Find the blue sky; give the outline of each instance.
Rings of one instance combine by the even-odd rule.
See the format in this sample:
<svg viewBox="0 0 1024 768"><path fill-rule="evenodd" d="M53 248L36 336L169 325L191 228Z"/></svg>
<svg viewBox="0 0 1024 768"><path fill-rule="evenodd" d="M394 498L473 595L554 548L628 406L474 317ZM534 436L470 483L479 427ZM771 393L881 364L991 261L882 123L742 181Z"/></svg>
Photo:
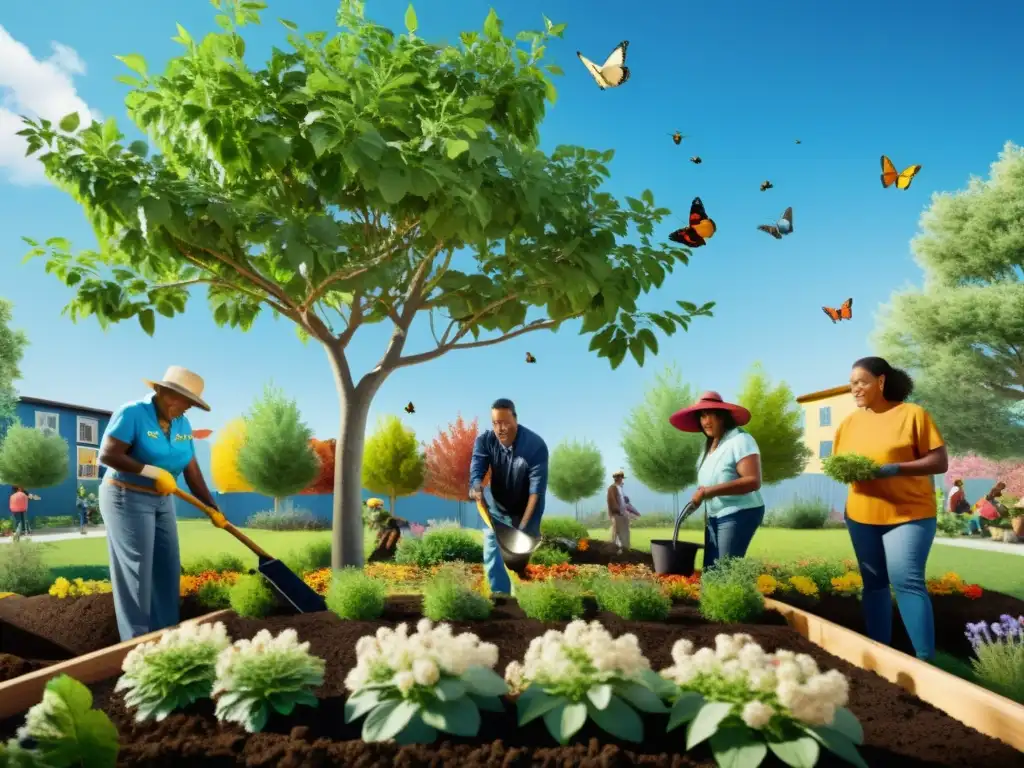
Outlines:
<svg viewBox="0 0 1024 768"><path fill-rule="evenodd" d="M714 318L697 320L688 333L661 340L661 354L640 370L630 358L613 373L568 326L557 334L532 334L488 349L457 353L392 375L376 397L370 421L414 401L418 413L405 419L426 440L459 413L487 421L489 401L503 395L516 400L522 420L553 443L568 437L593 439L602 449L608 469L625 463L619 444L620 425L656 371L673 362L694 384L733 396L746 369L758 360L799 394L844 383L851 361L867 352L876 309L897 289L921 282L908 245L933 192L963 188L971 175L985 175L1005 141L1024 142L1024 73L1016 52L1024 7L1014 2L963 3L870 0L858 3L710 3L697 11L685 4L499 0L494 6L510 31L541 26L541 14L568 24L565 39L548 46L548 58L566 71L541 131L546 149L565 143L616 151L609 191L620 196L648 189L675 214L657 233L663 238L684 220L692 197L701 196L720 231L644 303L649 308L671 307L676 299L718 302ZM152 340L132 322L102 332L92 319L74 325L59 313L71 294L36 261L23 266L21 237L67 236L81 249L95 244L82 214L68 196L44 184L12 183L12 140L0 130L0 294L15 301L16 323L30 334L20 393L110 409L143 393L140 377L158 377L169 363L188 366L205 376L214 413L195 416L195 426L215 428L244 411L270 379L294 396L319 437L335 436L339 406L323 351L299 343L289 323L265 318L247 335L215 327L200 295L183 318L160 322ZM105 0L103 14L80 0L49 0L44 3L5 3L0 25L39 62L56 54L72 87L48 100L36 83L0 63L0 105L9 111L58 109L76 96L102 116L114 115L129 134L117 54L142 53L156 71L176 52L175 21L197 36L214 28L207 0L160 4ZM285 45L277 16L289 17L307 31L333 28L335 2L271 3L263 27L250 33L248 58L263 62L271 44ZM454 41L459 30L480 28L488 5L462 0L417 2L421 37ZM628 39L631 80L622 87L601 93L575 57L577 48L598 62L622 39ZM355 372L368 371L383 351L387 328L360 330L349 353ZM899 166L924 165L909 192L881 189L878 157L884 152ZM401 30L405 0L369 0L368 13L381 23ZM795 233L780 243L755 229L793 205ZM833 326L819 308L854 296L854 321ZM411 348L425 349L430 336L422 323L411 335ZM668 135L677 128L689 137L677 148ZM538 365L524 365L526 350L538 357ZM687 162L696 153L705 160L699 167ZM765 178L776 188L759 192Z"/></svg>

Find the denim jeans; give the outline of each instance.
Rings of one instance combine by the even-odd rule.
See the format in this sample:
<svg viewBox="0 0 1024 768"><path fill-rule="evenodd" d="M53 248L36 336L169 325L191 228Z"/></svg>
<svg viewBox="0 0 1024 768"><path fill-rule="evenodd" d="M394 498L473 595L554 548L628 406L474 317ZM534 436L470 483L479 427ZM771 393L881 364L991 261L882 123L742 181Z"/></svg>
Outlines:
<svg viewBox="0 0 1024 768"><path fill-rule="evenodd" d="M983 529L983 520L979 515L975 514L968 518L967 523L967 534L981 533Z"/></svg>
<svg viewBox="0 0 1024 768"><path fill-rule="evenodd" d="M18 534L23 534L28 533L28 529L26 519L26 513L12 513L14 520L14 532Z"/></svg>
<svg viewBox="0 0 1024 768"><path fill-rule="evenodd" d="M491 593L511 594L512 584L501 555L494 532L488 526L484 529L483 552L484 569L489 583ZM540 535L540 529L542 513L535 512L523 532L535 537ZM513 527L518 527L519 522L513 520L507 515L495 509L495 505L491 505L489 512L492 519Z"/></svg>
<svg viewBox="0 0 1024 768"><path fill-rule="evenodd" d="M932 604L926 586L925 567L937 526L936 517L890 525L877 525L858 523L847 518L846 522L863 581L862 605L867 635L870 639L887 645L891 644L893 614L890 587L894 590L899 611L918 658L931 661L935 653L935 630Z"/></svg>
<svg viewBox="0 0 1024 768"><path fill-rule="evenodd" d="M702 569L705 570L715 564L718 559L732 557L744 557L757 529L763 521L765 510L763 505L758 507L745 509L720 517L708 517L705 529L704 556Z"/></svg>

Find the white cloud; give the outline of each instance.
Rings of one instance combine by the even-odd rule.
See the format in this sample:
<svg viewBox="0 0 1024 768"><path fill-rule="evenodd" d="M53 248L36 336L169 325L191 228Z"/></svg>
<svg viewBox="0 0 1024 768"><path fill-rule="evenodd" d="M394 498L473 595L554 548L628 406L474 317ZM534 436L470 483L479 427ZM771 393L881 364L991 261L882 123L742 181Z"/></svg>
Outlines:
<svg viewBox="0 0 1024 768"><path fill-rule="evenodd" d="M78 112L84 128L98 115L78 96L73 80L74 75L84 75L87 67L75 50L58 42L51 42L52 54L45 60L36 59L26 45L13 38L4 27L0 24L0 167L10 182L21 185L47 183L42 168L36 157L25 157L25 138L16 135L24 126L20 116L40 117L56 122L71 112Z"/></svg>

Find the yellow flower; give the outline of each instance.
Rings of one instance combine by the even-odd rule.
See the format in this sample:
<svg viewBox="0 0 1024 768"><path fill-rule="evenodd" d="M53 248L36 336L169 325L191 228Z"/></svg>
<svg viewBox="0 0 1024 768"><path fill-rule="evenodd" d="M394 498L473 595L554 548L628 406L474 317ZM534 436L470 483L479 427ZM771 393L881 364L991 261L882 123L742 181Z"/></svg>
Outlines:
<svg viewBox="0 0 1024 768"><path fill-rule="evenodd" d="M854 571L849 571L842 576L831 579L832 588L838 594L850 596L860 594L863 589L863 581L861 575Z"/></svg>
<svg viewBox="0 0 1024 768"><path fill-rule="evenodd" d="M769 574L761 574L757 580L757 590L763 595L770 595L774 593L778 587L778 582L776 578Z"/></svg>
<svg viewBox="0 0 1024 768"><path fill-rule="evenodd" d="M366 506L371 509L376 509L383 508L384 504L383 500L374 497L367 500L366 502Z"/></svg>
<svg viewBox="0 0 1024 768"><path fill-rule="evenodd" d="M808 596L818 596L818 589L813 580L805 576L797 575L790 577L789 582L801 595Z"/></svg>
<svg viewBox="0 0 1024 768"><path fill-rule="evenodd" d="M62 599L67 597L71 586L69 581L63 577L58 577L47 592L52 596Z"/></svg>

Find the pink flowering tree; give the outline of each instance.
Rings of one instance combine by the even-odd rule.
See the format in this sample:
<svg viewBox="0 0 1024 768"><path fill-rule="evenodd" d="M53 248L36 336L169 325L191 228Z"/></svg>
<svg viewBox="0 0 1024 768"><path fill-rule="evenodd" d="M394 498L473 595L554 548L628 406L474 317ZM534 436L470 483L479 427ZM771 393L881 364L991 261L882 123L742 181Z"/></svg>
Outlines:
<svg viewBox="0 0 1024 768"><path fill-rule="evenodd" d="M950 487L955 479L985 478L1005 482L1006 486L1005 492L1009 495L1020 497L1024 497L1024 463L1018 460L993 461L974 454L968 454L964 456L950 458L948 470L945 477L946 487Z"/></svg>

